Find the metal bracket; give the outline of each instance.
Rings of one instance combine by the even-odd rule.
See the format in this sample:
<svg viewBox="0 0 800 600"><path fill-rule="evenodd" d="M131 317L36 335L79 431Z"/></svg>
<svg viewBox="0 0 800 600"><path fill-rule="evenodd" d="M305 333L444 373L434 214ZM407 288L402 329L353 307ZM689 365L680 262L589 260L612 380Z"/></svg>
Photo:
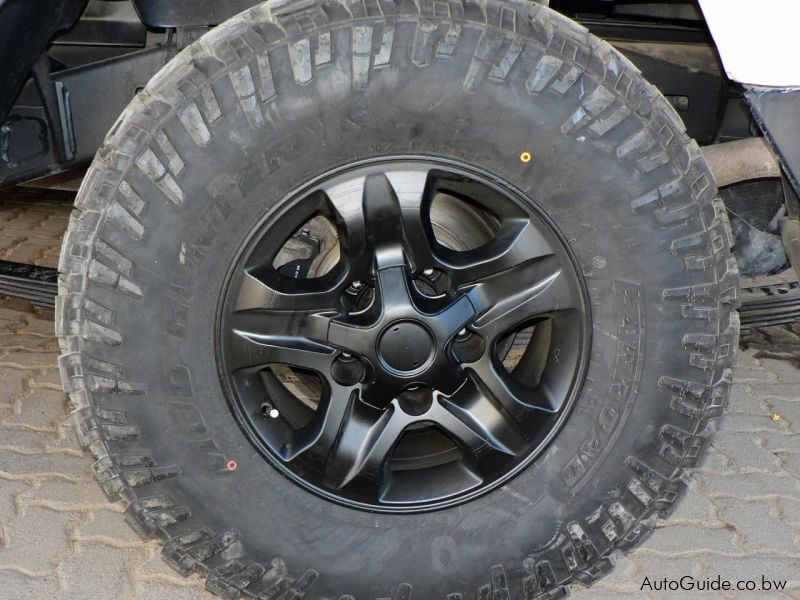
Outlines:
<svg viewBox="0 0 800 600"><path fill-rule="evenodd" d="M122 111L139 90L168 60L175 47L163 45L145 49L104 61L50 73L48 56L44 53L35 66L33 81L28 82L0 128L0 188L13 185L88 164L103 141L107 133ZM104 95L101 103L97 101L98 91Z"/></svg>
<svg viewBox="0 0 800 600"><path fill-rule="evenodd" d="M74 137L70 145L64 134L67 127L71 128L71 123L67 124L70 119L66 112L63 96L53 83L50 74L50 61L47 52L43 52L35 64L32 71L33 80L41 98L48 125L51 131L54 143L54 151L58 162L66 162L74 158Z"/></svg>

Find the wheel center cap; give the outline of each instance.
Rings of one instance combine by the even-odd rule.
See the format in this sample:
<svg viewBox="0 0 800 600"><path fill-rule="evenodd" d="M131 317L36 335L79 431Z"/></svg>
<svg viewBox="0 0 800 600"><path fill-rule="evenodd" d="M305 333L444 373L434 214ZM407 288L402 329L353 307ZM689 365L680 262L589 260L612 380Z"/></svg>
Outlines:
<svg viewBox="0 0 800 600"><path fill-rule="evenodd" d="M391 370L403 374L416 372L424 368L433 356L435 348L434 339L431 333L422 325L414 321L396 321L385 328L380 337L378 344L378 354L382 363Z"/></svg>

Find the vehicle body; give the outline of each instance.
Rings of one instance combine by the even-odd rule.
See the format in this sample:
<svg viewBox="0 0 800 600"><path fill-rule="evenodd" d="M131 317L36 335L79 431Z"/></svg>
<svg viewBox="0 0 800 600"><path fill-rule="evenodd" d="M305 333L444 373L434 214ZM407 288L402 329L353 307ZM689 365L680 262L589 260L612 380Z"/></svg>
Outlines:
<svg viewBox="0 0 800 600"><path fill-rule="evenodd" d="M1 4L4 45L0 50L4 63L12 66L0 102L0 114L8 115L17 100L14 124L6 123L3 170L0 174L0 186L6 186L86 164L123 106L154 72L187 43L207 29L258 3L253 0L229 2L159 2L144 0L125 2L52 0L44 7L6 0ZM719 116L724 115L723 96L732 85L743 85L753 106L758 88L789 96L781 105L793 102L793 91L800 86L800 67L780 58L797 52L800 44L792 34L792 20L780 18L793 8L790 0L768 0L754 15L747 3L704 0L698 4L690 2L666 2L660 7L644 7L644 3L598 0L595 4L565 1L554 3L556 9L577 18L605 38L619 41L650 78L669 95L672 86L688 95L673 94L676 105L691 104L687 118L691 134L705 144L735 137L719 127ZM37 98L31 74L38 59L54 38L52 54L66 57L61 64L53 63L44 75L59 92L48 93L46 99ZM80 113L95 85L110 93L101 107L94 106L92 120ZM681 52L668 53L670 45L689 44L694 55L685 52L681 63L671 60ZM147 31L178 31L165 39L147 40ZM17 31L31 31L25 43L20 45ZM24 147L31 136L41 140L40 146ZM790 159L790 176L799 167ZM712 44L720 56L712 56ZM651 42L653 47L634 46ZM78 22L76 30L64 34Z"/></svg>
<svg viewBox="0 0 800 600"><path fill-rule="evenodd" d="M575 582L590 584L613 568L615 551L632 549L672 509L720 416L729 390L742 300L744 325L790 322L799 314L800 287L776 302L769 287L739 290L738 272L753 277L800 270L800 72L794 2L584 0L449 2L301 0L81 0L0 0L0 64L8 65L0 93L0 185L73 186L93 158L62 253L57 325L63 352L60 364L83 441L97 457L96 471L105 491L123 497L136 530L165 537L165 559L180 572L205 571L209 589L225 597L300 598L319 580L326 595L343 594L336 577L366 594L409 600L414 589L462 600L460 563L489 573L476 598L555 598ZM57 273L0 261L0 290L51 306ZM235 476L253 473L264 457L275 468L263 498ZM389 460L410 432L435 450L449 437L453 447ZM262 515L288 539L285 559L262 555L276 544L260 527ZM284 369L250 379L253 356L273 352ZM505 515L513 513L546 541L532 550ZM497 564L477 551L507 546L485 541L502 528L511 548ZM332 546L331 572L303 563L307 542L320 557ZM534 463L548 473L548 490L511 494L513 486L534 485ZM519 398L544 387L561 398L530 407ZM380 584L382 551L403 579ZM237 526L227 529L221 498L229 496ZM331 292L336 310L303 304ZM268 389L252 416L252 386ZM410 483L403 473L442 468ZM384 547L370 536L370 527L388 532ZM428 221L418 225L415 202L426 205ZM389 442L382 437L394 417L402 419ZM532 410L549 414L540 434ZM559 267L548 275L537 268L551 258ZM583 512L581 518L561 517L561 506ZM287 391L304 399L287 411ZM539 301L548 306L510 322ZM476 380L474 398L458 396ZM255 325L253 314L278 325ZM419 543L401 557L398 547Z"/></svg>
<svg viewBox="0 0 800 600"><path fill-rule="evenodd" d="M12 66L0 96L0 115L4 115L0 143L0 188L47 177L41 185L62 185L65 180L76 180L127 103L148 80L182 48L215 25L258 3L254 0L230 2L157 2L145 0L126 2L52 0L46 6L7 0L0 4L0 59ZM791 0L769 0L754 14L748 3L717 0L653 3L559 0L552 5L602 37L614 42L671 101L686 124L688 133L707 148L713 144L714 169L725 185L783 173L785 193L770 186L751 186L748 193L771 196L770 210L787 201L786 214L795 219L800 166L797 127L798 65L780 58L797 52L799 43L791 33L791 20L779 16L793 10ZM746 290L745 304L753 307L752 323L793 318L800 303L795 291L779 285L765 295L754 288ZM794 249L795 243L778 244L758 234L758 241L739 242L738 257L757 255L745 274L767 274L786 264L782 246ZM771 317L763 313L778 295L788 291L793 299ZM32 276L24 267L8 265L2 270L12 281ZM725 146L721 143L761 137L770 143ZM754 202L735 207L737 215L748 211ZM34 276L53 282L54 274L39 273ZM26 44L18 43L19 31L26 31ZM103 102L96 103L97 88L103 90ZM760 219L757 229L762 233L768 220ZM793 226L787 240L800 236ZM41 58L49 46L49 64Z"/></svg>

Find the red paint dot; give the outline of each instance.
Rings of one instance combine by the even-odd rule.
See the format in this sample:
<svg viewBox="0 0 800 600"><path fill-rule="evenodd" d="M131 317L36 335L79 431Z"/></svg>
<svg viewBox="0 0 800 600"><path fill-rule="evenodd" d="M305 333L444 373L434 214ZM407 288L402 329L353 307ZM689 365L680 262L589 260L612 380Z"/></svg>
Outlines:
<svg viewBox="0 0 800 600"><path fill-rule="evenodd" d="M238 467L238 463L234 460L229 460L226 466L228 471L232 472L237 470Z"/></svg>

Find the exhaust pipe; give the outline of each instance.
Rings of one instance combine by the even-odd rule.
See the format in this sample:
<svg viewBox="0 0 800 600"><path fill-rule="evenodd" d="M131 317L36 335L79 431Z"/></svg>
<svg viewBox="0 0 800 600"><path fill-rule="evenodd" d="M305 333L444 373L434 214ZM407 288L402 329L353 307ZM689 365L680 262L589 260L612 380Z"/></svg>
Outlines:
<svg viewBox="0 0 800 600"><path fill-rule="evenodd" d="M717 187L722 187L745 180L782 176L778 158L767 142L763 137L745 139L702 147L702 152L715 178Z"/></svg>

